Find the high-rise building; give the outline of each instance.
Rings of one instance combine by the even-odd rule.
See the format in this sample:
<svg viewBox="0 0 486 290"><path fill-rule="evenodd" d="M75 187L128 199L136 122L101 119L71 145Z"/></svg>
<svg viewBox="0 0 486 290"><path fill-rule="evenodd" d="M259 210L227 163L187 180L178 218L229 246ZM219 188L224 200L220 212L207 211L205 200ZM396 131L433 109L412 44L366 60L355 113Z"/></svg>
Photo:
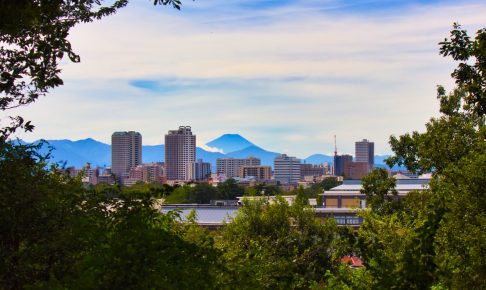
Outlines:
<svg viewBox="0 0 486 290"><path fill-rule="evenodd" d="M277 156L274 160L274 178L278 181L283 184L297 184L300 179L301 174L300 173L300 168L301 162L299 158L287 156L286 154L281 154L283 155Z"/></svg>
<svg viewBox="0 0 486 290"><path fill-rule="evenodd" d="M189 166L188 172L190 180L203 181L207 181L208 179L211 175L211 164L207 162L203 162L203 159L199 159L195 162L193 162L187 166Z"/></svg>
<svg viewBox="0 0 486 290"><path fill-rule="evenodd" d="M335 176L342 176L345 174L345 170L344 170L347 165L348 164L352 162L353 158L351 155L334 155L334 161L333 165L334 171L333 171Z"/></svg>
<svg viewBox="0 0 486 290"><path fill-rule="evenodd" d="M228 178L239 177L240 167L245 166L260 166L261 160L258 158L250 156L251 157L241 159L231 158L217 158L217 174L224 174Z"/></svg>
<svg viewBox="0 0 486 290"><path fill-rule="evenodd" d="M374 166L374 144L373 142L369 142L366 138L361 141L355 142L355 162L366 162L368 165L368 171L372 170Z"/></svg>
<svg viewBox="0 0 486 290"><path fill-rule="evenodd" d="M112 173L119 179L128 174L131 168L135 167L142 163L142 137L140 133L132 131L127 132L113 132L111 140L112 162Z"/></svg>
<svg viewBox="0 0 486 290"><path fill-rule="evenodd" d="M165 136L165 157L166 175L168 180L182 180L186 181L191 179L188 170L190 164L196 161L196 135L193 135L190 126L180 126L178 130L170 130Z"/></svg>

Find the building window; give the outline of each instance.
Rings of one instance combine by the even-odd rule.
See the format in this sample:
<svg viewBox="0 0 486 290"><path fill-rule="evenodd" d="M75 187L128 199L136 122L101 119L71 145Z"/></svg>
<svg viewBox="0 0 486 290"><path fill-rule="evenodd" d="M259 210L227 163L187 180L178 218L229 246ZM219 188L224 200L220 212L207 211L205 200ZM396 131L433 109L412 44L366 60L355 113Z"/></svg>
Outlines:
<svg viewBox="0 0 486 290"><path fill-rule="evenodd" d="M344 216L336 216L333 218L335 218L337 225L345 225L346 223L346 217Z"/></svg>

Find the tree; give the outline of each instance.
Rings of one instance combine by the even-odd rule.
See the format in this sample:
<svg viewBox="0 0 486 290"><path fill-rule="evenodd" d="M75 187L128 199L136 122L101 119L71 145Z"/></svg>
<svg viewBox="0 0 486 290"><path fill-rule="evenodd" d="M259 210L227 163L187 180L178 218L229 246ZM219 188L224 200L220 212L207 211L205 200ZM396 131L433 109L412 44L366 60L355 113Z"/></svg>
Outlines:
<svg viewBox="0 0 486 290"><path fill-rule="evenodd" d="M253 187L254 191L252 192L255 194L245 193L245 195L256 195L275 196L281 194L282 192L281 188L275 185L268 184L264 183L259 183Z"/></svg>
<svg viewBox="0 0 486 290"><path fill-rule="evenodd" d="M427 191L423 192L412 192L400 201L400 207L393 211L383 212L381 207L376 212L372 209L360 213L364 220L359 230L358 237L358 252L365 262L366 269L373 278L375 289L428 289L437 282L434 242L434 235L441 216L433 209L434 195Z"/></svg>
<svg viewBox="0 0 486 290"><path fill-rule="evenodd" d="M222 183L219 183L217 187L218 193L218 198L221 199L230 200L234 200L237 198L235 197L243 196L245 191L243 187L238 185L238 183L233 178L229 178L229 179Z"/></svg>
<svg viewBox="0 0 486 290"><path fill-rule="evenodd" d="M432 172L433 176L428 190L409 193L394 210L382 211L384 199L392 184L374 173L365 179L365 183L372 184L363 190L372 197L372 209L364 213L365 220L360 231L360 248L377 288L425 289L430 287L457 289L480 289L486 287L486 264L482 256L486 249L486 236L483 231L486 226L486 185L484 176L486 160L486 128L485 124L486 98L486 29L479 30L473 39L455 23L450 38L440 42L442 56L450 56L460 63L452 74L457 86L449 95L442 86L438 87L437 96L439 100L441 116L430 120L426 125L426 132L414 132L397 137L391 135L390 144L395 154L386 162L390 165L404 165L410 170L416 172Z"/></svg>
<svg viewBox="0 0 486 290"><path fill-rule="evenodd" d="M45 94L50 90L63 84L60 74L59 62L66 57L73 62L80 62L80 56L76 54L67 38L72 28L79 23L90 22L115 13L128 4L128 0L117 0L105 7L100 0L80 0L76 1L66 0L0 0L0 110L4 111L29 104ZM23 128L30 132L33 128L32 124L17 115L17 117L11 117L11 124L1 124L0 137L5 139L18 128ZM154 4L170 5L180 10L181 0L154 0Z"/></svg>
<svg viewBox="0 0 486 290"><path fill-rule="evenodd" d="M458 86L448 95L442 87L438 88L441 116L428 122L426 133L417 133L397 139L393 137L390 142L396 154L390 161L397 163L404 161L413 169L426 170L433 170L434 178L430 185L431 203L426 207L435 222L431 223L428 231L423 232L424 237L433 237L437 276L439 283L451 288L483 288L486 284L486 264L478 253L485 251L486 237L482 231L486 225L486 201L484 171L486 148L486 128L485 124L486 102L486 29L479 30L473 40L459 25L455 24L450 37L442 42L440 52L443 56L450 56L459 63L452 75Z"/></svg>
<svg viewBox="0 0 486 290"><path fill-rule="evenodd" d="M395 190L396 184L396 180L388 176L388 172L384 168L379 168L374 170L362 179L362 188L360 192L366 195L366 202L373 212L383 215L389 214L397 210L400 204L397 196L398 192Z"/></svg>
<svg viewBox="0 0 486 290"><path fill-rule="evenodd" d="M448 287L457 289L461 288L476 289L484 288L486 284L486 263L481 253L486 253L486 234L484 230L486 226L486 142L481 146L464 158L455 166L448 168L441 179L434 185L433 189L437 195L443 195L443 215L434 240L436 256L436 261L442 284Z"/></svg>
<svg viewBox="0 0 486 290"><path fill-rule="evenodd" d="M185 227L176 213L162 214L153 208L151 199L148 195L144 197L140 196L135 199L129 196L123 196L115 203L111 203L111 212L108 219L104 219L102 235L97 236L90 248L81 258L76 266L77 271L73 277L66 282L68 288L94 289L120 288L129 289L186 289L197 288L201 289L218 288L218 280L222 267L218 261L219 253L213 246L212 238L205 231L199 231L192 226Z"/></svg>
<svg viewBox="0 0 486 290"><path fill-rule="evenodd" d="M178 186L174 188L170 195L164 197L165 201L165 203L172 204L190 203L189 196L189 192L191 189L189 186L185 185L183 186Z"/></svg>
<svg viewBox="0 0 486 290"><path fill-rule="evenodd" d="M440 53L444 56L451 56L454 60L459 61L458 66L451 75L455 80L457 86L451 93L447 94L444 88L439 86L437 92L437 97L440 102L440 111L443 115L438 118L432 118L426 125L426 133L420 133L415 131L411 134L406 134L399 137L391 136L390 144L395 154L387 160L388 165L404 165L410 170L417 172L427 172L432 171L440 175L448 166L457 162L474 148L484 143L484 134L486 103L486 28L478 31L474 40L469 37L466 31L462 30L458 24L454 24L450 40L446 39L441 43ZM474 62L473 66L469 62Z"/></svg>
<svg viewBox="0 0 486 290"><path fill-rule="evenodd" d="M199 183L194 187L189 190L189 203L209 204L211 200L218 199L219 195L219 191L214 187L211 185L207 183Z"/></svg>
<svg viewBox="0 0 486 290"><path fill-rule="evenodd" d="M244 289L266 288L277 289L307 288L323 281L326 270L332 269L331 247L332 241L335 236L335 224L331 222L322 224L316 219L310 207L305 205L305 197L290 206L282 197L276 197L275 201L270 203L264 198L251 201L245 200L236 217L222 231L221 247L224 253L224 261L234 284L239 288Z"/></svg>
<svg viewBox="0 0 486 290"><path fill-rule="evenodd" d="M23 289L28 285L32 285L69 272L78 253L83 247L82 243L75 243L72 239L70 226L76 217L76 208L77 200L83 190L80 183L63 175L58 170L49 171L45 169L45 158L35 152L43 144L35 145L26 145L0 142L0 260L0 289Z"/></svg>
<svg viewBox="0 0 486 290"><path fill-rule="evenodd" d="M58 168L46 168L45 157L35 153L40 145L25 145L0 142L0 260L0 289L28 289L32 288L53 289L105 289L109 288L140 289L161 289L217 288L224 271L219 259L220 253L213 245L213 238L206 232L183 224L177 213L161 214L154 206L151 192L145 190L125 192L116 187L95 188L88 190L83 187L80 179L73 179Z"/></svg>

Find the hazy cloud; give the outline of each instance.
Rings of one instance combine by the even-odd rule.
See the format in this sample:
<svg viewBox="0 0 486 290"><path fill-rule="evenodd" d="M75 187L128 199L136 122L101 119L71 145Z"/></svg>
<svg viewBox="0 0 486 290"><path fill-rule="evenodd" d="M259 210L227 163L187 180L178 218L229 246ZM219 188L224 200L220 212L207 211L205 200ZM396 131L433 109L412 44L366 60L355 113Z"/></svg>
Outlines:
<svg viewBox="0 0 486 290"><path fill-rule="evenodd" d="M472 33L484 25L485 5L475 1L211 1L188 1L181 12L143 2L137 2L113 16L94 23L79 25L71 35L74 48L83 57L80 64L62 63L65 86L22 111L38 126L34 133L22 137L27 139L48 138L66 138L77 139L91 137L108 143L113 130L140 130L145 144L161 144L166 131L189 124L203 144L224 133L237 132L267 149L304 157L313 153L330 153L334 150L333 135L337 134L339 151L353 153L355 141L365 138L375 141L376 153L388 153L388 135L423 129L423 124L439 110L434 91L438 83L453 87L449 76L454 64L438 55L438 42L444 39L456 20Z"/></svg>

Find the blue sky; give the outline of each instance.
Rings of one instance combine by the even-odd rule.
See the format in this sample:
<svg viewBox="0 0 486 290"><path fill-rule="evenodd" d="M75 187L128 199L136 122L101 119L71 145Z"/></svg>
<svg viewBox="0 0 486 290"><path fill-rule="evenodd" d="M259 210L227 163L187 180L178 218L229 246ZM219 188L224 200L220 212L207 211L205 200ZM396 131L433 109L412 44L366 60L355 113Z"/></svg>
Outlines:
<svg viewBox="0 0 486 290"><path fill-rule="evenodd" d="M354 142L366 138L374 141L376 153L391 153L387 143L390 135L424 129L425 122L439 111L435 92L437 83L453 88L450 76L455 63L438 55L438 42L447 37L453 22L459 22L472 34L478 29L486 26L486 5L478 1L301 1L185 0L181 11L164 7L154 7L151 1L135 1L115 15L96 22L77 26L70 36L74 49L81 55L81 63L73 64L66 61L62 64L64 85L32 105L18 111L37 124L34 133L19 136L25 139L79 139L91 137L109 144L112 131L133 130L141 132L144 144L161 144L167 131L182 125L192 126L200 146L225 133L239 133L254 143L272 151L283 152L302 158L314 153L329 154L334 151L333 136L337 135L339 153L354 153Z"/></svg>

